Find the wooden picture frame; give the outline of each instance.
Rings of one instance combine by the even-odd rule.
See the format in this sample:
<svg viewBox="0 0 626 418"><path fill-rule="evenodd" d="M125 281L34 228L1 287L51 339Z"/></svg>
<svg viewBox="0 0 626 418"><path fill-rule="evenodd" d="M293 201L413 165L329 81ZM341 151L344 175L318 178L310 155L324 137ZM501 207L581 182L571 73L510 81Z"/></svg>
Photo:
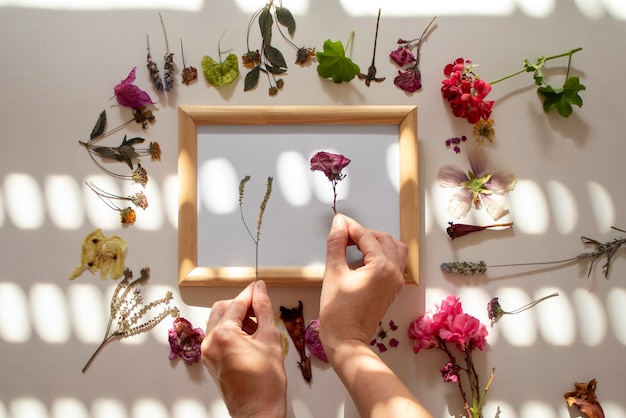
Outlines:
<svg viewBox="0 0 626 418"><path fill-rule="evenodd" d="M418 284L419 248L418 159L417 110L416 106L180 106L178 110L178 176L179 180L178 245L178 286L237 286L247 284L256 278L255 267L198 266L198 185L197 181L198 161L198 127L206 125L256 125L260 127L274 125L393 125L397 126L399 157L399 221L400 240L408 246L408 259L405 277L406 284ZM258 266L259 277L269 285L296 286L310 286L321 285L324 267Z"/></svg>

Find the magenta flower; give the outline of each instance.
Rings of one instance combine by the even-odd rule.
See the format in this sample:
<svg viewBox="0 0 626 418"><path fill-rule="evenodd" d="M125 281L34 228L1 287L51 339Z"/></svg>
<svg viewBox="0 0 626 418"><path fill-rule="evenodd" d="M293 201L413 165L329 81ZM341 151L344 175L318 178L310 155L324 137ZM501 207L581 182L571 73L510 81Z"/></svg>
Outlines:
<svg viewBox="0 0 626 418"><path fill-rule="evenodd" d="M441 89L442 95L448 102L454 115L457 117L465 118L469 123L473 124L477 123L480 119L488 120L491 114L494 102L485 100L491 89L491 85L478 77L473 71L472 61L468 59L457 58L454 62L445 66L444 71L446 78L442 81L442 85Z"/></svg>
<svg viewBox="0 0 626 418"><path fill-rule="evenodd" d="M137 85L132 84L136 78L135 72L137 67L133 67L127 78L118 83L114 88L115 97L120 105L135 109L148 104L155 104L147 93L136 86Z"/></svg>
<svg viewBox="0 0 626 418"><path fill-rule="evenodd" d="M310 353L323 362L328 363L329 361L324 350L324 348L319 338L320 323L319 319L315 319L306 327L305 334L305 343Z"/></svg>
<svg viewBox="0 0 626 418"><path fill-rule="evenodd" d="M394 79L394 84L399 88L404 91L412 93L418 90L422 87L421 78L421 73L418 67L417 66L409 68L405 71L398 70L398 75Z"/></svg>
<svg viewBox="0 0 626 418"><path fill-rule="evenodd" d="M451 188L462 187L450 199L447 211L450 216L456 219L464 217L473 205L476 209L480 209L483 204L488 213L496 220L502 217L505 213L506 202L502 198L498 198L494 195L503 195L512 190L517 182L515 174L509 169L498 170L493 173L486 173L486 155L482 146L474 146L468 152L468 157L471 169L466 173L456 165L450 164L445 165L439 169L437 180L442 187Z"/></svg>
<svg viewBox="0 0 626 418"><path fill-rule="evenodd" d="M385 340L389 339L388 343L390 347L394 348L399 345L399 341L394 338L389 338L389 331L396 331L398 328L394 321L392 319L389 323L389 329L382 328L382 321L379 325L379 329L377 333L375 338L370 341L370 347L376 345L380 353L387 351L388 348L385 344Z"/></svg>
<svg viewBox="0 0 626 418"><path fill-rule="evenodd" d="M460 368L456 363L448 362L440 371L442 375L444 382L458 382L458 375Z"/></svg>
<svg viewBox="0 0 626 418"><path fill-rule="evenodd" d="M413 340L415 354L422 349L436 348L446 354L447 360L445 365L440 371L444 382L456 382L461 394L466 416L470 417L482 417L481 411L485 400L485 396L494 377L494 368L484 389L479 386L479 379L472 357L475 349L482 350L486 347L487 327L476 318L464 312L459 297L449 296L433 309L419 317L409 325L409 338ZM463 354L464 366L458 363L453 352L453 346ZM465 387L468 383L470 387L471 399L467 396ZM466 379L461 379L463 374Z"/></svg>
<svg viewBox="0 0 626 418"><path fill-rule="evenodd" d="M200 348L204 337L204 331L200 328L193 328L191 323L186 319L178 316L173 323L173 328L168 330L168 338L171 349L169 359L173 360L180 357L189 365L193 364L199 361L201 354Z"/></svg>
<svg viewBox="0 0 626 418"><path fill-rule="evenodd" d="M398 66L402 67L408 64L416 61L416 59L412 52L410 48L405 45L399 47L390 53L390 57Z"/></svg>
<svg viewBox="0 0 626 418"><path fill-rule="evenodd" d="M336 200L337 196L336 189L337 183L345 178L345 174L341 171L352 161L341 154L336 154L320 151L313 156L310 161L310 169L313 171L322 171L331 183L333 190L333 210L336 214Z"/></svg>

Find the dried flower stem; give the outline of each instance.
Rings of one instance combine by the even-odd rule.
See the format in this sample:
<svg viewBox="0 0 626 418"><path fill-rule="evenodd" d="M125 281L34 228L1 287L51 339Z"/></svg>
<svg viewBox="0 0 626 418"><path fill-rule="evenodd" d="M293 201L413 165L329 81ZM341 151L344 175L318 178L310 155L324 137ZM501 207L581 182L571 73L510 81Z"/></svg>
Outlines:
<svg viewBox="0 0 626 418"><path fill-rule="evenodd" d="M511 311L503 311L503 314L516 314L524 311L533 307L539 303L547 299L554 297L559 296L559 292L555 292L549 295L545 296L544 296L529 303L521 307Z"/></svg>
<svg viewBox="0 0 626 418"><path fill-rule="evenodd" d="M127 268L124 272L124 278L115 288L110 305L110 313L104 337L101 343L82 369L82 374L86 372L102 349L112 340L130 337L144 332L153 328L169 315L175 317L179 315L178 308L168 306L173 297L172 292L167 292L165 296L142 307L141 291L137 287L149 281L150 268L142 268L140 277L132 282L132 272ZM164 305L164 309L145 322L139 323L141 319L153 309ZM115 322L115 329L111 328Z"/></svg>
<svg viewBox="0 0 626 418"><path fill-rule="evenodd" d="M255 281L258 280L259 268L259 245L262 222L265 210L272 191L273 177L268 177L267 180L265 194L259 208L257 223L256 234L253 235L246 222L243 212L243 201L246 183L250 180L251 176L247 175L240 181L239 190L239 202L241 218L245 228L255 245Z"/></svg>

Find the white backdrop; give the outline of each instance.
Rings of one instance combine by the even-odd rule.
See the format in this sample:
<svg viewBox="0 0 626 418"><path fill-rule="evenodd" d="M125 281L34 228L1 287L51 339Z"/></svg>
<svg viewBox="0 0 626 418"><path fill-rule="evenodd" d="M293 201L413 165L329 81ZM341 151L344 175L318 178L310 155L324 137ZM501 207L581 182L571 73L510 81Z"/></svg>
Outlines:
<svg viewBox="0 0 626 418"><path fill-rule="evenodd" d="M507 310L556 290L561 294L531 311L507 317L490 330L489 348L475 356L483 380L494 365L497 375L489 393L485 416L493 416L499 406L503 418L579 416L566 406L562 394L572 389L574 381L598 380L598 395L608 417L626 417L623 383L626 342L626 293L624 253L617 254L608 280L601 273L602 259L587 279L586 263L546 269L493 269L484 277L443 276L438 265L450 260L484 260L489 264L569 258L585 250L579 236L608 241L619 236L610 226L625 228L623 112L626 11L619 0L430 2L383 1L377 54L378 75L388 79L368 88L360 80L338 86L317 76L314 65L304 69L290 64L283 91L269 98L263 78L257 91L244 92L242 76L233 85L216 90L200 78L195 85L183 86L178 80L172 94L157 93L150 85L145 65L145 38L149 33L153 58L160 64L165 49L158 12L163 14L176 63L180 70L179 38L184 40L186 63L199 68L202 55L217 56L217 39L226 30L220 49L240 55L246 50L246 30L252 11L241 9L237 2L183 1L184 10L175 10L154 2L111 2L112 6L65 2L66 8L53 8L54 0L20 8L15 1L0 1L0 51L4 83L0 103L2 150L0 154L0 371L0 417L218 417L227 415L216 389L203 367L167 361L169 320L149 333L107 346L85 376L79 372L103 335L112 285L88 274L71 283L66 279L79 261L81 240L96 227L122 236L129 245L127 264L136 274L146 265L153 271L146 298L155 298L171 288L183 315L202 327L213 301L234 296L239 288L177 288L177 273L177 105L365 105L418 104L420 171L420 287L406 287L384 319L398 322L400 346L381 355L437 418L462 414L456 387L443 383L438 375L445 359L438 352L413 353L406 331L410 322L449 293L461 296L465 310L487 322L485 304L496 295ZM448 192L436 183L437 168L450 162L467 167L464 150L458 156L444 146L448 137L471 134L470 125L452 117L439 93L443 66L459 56L473 59L482 78L490 81L521 69L522 60L560 53L576 47L585 48L573 57L574 72L586 86L584 106L567 119L543 112L528 73L494 86L496 140L489 147L489 166L511 168L520 180L508 199L514 230L478 233L451 242L446 234ZM125 194L127 186L103 176L76 141L87 139L99 113L106 108L110 129L127 120L130 114L111 100L114 86L137 65L137 83L155 98L156 123L145 132L133 126L126 131L160 142L163 152L162 162L144 162L151 178L146 189L150 205L131 228L121 229L118 215L93 197L82 181L100 175L103 188ZM297 23L296 44L321 48L326 39L347 41L351 30L356 30L351 56L365 72L370 63L377 2L318 0L292 7ZM296 365L297 355L293 347L286 361L289 378L289 417L357 417L353 404L332 371L315 361L312 386L305 384ZM424 89L410 96L392 85L396 69L386 58L398 38L417 37L434 14L439 16L421 51ZM270 288L276 309L303 301L306 321L317 317L319 288ZM546 73L557 81L566 61L551 62ZM477 212L462 222L484 224L491 219ZM287 55L289 47L277 38L276 45ZM245 1L251 10L264 2Z"/></svg>

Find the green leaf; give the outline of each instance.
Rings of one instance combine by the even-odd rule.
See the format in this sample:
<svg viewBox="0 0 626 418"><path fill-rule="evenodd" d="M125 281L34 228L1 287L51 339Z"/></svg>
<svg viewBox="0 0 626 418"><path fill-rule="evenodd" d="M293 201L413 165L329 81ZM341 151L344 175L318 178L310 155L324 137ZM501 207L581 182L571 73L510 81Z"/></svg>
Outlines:
<svg viewBox="0 0 626 418"><path fill-rule="evenodd" d="M279 23L287 27L289 35L293 38L296 29L296 25L294 17L288 9L284 7L276 6L276 17Z"/></svg>
<svg viewBox="0 0 626 418"><path fill-rule="evenodd" d="M534 72L533 77L535 81L535 84L539 86L543 86L545 82L541 70L544 62L541 58L536 65L529 62L526 58L524 61L524 67L527 72Z"/></svg>
<svg viewBox="0 0 626 418"><path fill-rule="evenodd" d="M239 75L238 58L234 53L230 53L223 62L217 62L207 55L202 58L201 63L202 69L206 79L210 84L216 87L231 84Z"/></svg>
<svg viewBox="0 0 626 418"><path fill-rule="evenodd" d="M263 43L267 45L271 43L272 33L273 18L267 7L260 13L258 20L260 28L261 35L263 40Z"/></svg>
<svg viewBox="0 0 626 418"><path fill-rule="evenodd" d="M136 137L130 139L126 139L126 136L121 144L122 146L127 145L131 146L138 143L142 143L146 140L144 138Z"/></svg>
<svg viewBox="0 0 626 418"><path fill-rule="evenodd" d="M107 120L106 116L106 112L103 110L100 114L96 123L90 135L90 139L93 139L103 134L106 126L106 122Z"/></svg>
<svg viewBox="0 0 626 418"><path fill-rule="evenodd" d="M120 155L121 159L127 163L131 170L133 169L132 159L135 158L139 157L139 155L132 146L124 145L117 148L117 149Z"/></svg>
<svg viewBox="0 0 626 418"><path fill-rule="evenodd" d="M257 85L259 80L260 71L260 67L256 66L249 72L246 75L244 83L244 92L247 91L254 89Z"/></svg>
<svg viewBox="0 0 626 418"><path fill-rule="evenodd" d="M272 66L276 67L287 68L286 62L281 52L276 48L270 45L265 45L264 49L264 53L266 57Z"/></svg>
<svg viewBox="0 0 626 418"><path fill-rule="evenodd" d="M543 99L543 108L546 113L556 108L559 114L564 117L568 117L573 113L572 104L582 108L583 101L578 93L586 88L584 85L580 84L579 77L568 77L565 82L563 88L555 90L549 85L543 86L538 88L537 92Z"/></svg>
<svg viewBox="0 0 626 418"><path fill-rule="evenodd" d="M101 158L119 160L118 155L112 148L108 147L95 147L97 148L93 148L93 151L97 153Z"/></svg>
<svg viewBox="0 0 626 418"><path fill-rule="evenodd" d="M343 44L339 41L334 42L328 39L324 43L323 48L323 52L317 52L316 57L318 62L317 71L320 76L324 78L331 78L335 83L348 82L352 80L356 75L360 73L360 68L349 58L345 56L345 50Z"/></svg>

